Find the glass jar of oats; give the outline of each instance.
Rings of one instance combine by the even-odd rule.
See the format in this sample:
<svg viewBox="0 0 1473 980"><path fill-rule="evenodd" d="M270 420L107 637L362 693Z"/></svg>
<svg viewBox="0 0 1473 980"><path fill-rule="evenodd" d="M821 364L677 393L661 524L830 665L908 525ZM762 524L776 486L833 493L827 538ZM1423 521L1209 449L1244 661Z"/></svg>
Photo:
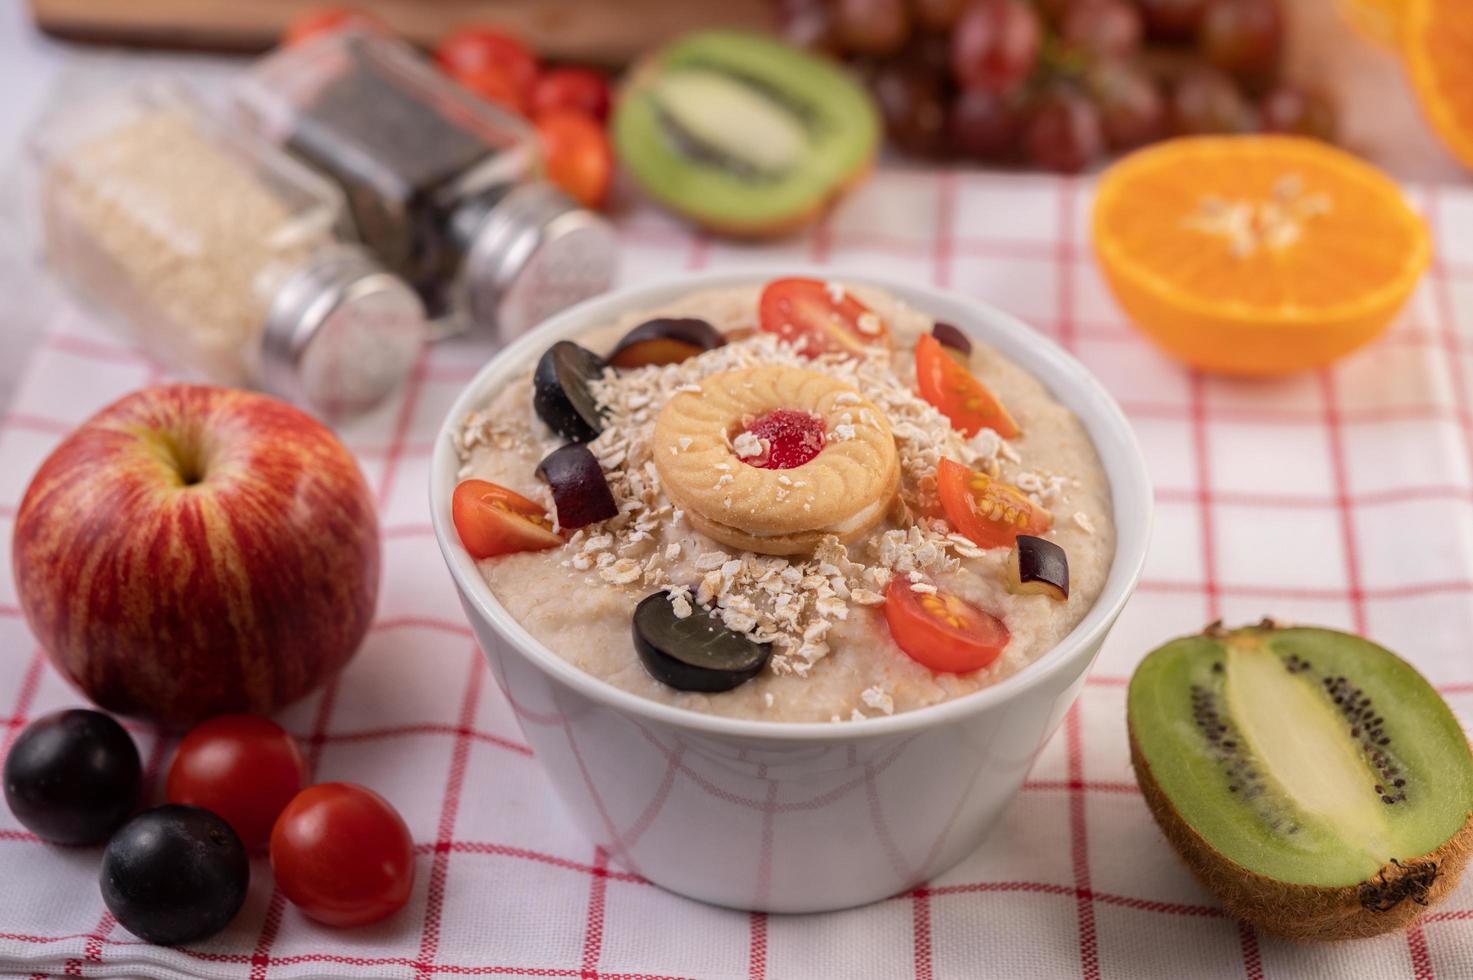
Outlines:
<svg viewBox="0 0 1473 980"><path fill-rule="evenodd" d="M222 384L263 388L337 418L362 412L395 388L408 372L426 336L423 307L413 290L340 234L348 227L343 198L330 184L264 141L223 128L212 111L183 89L151 85L69 113L45 126L36 143L46 261L58 277L164 362Z"/></svg>

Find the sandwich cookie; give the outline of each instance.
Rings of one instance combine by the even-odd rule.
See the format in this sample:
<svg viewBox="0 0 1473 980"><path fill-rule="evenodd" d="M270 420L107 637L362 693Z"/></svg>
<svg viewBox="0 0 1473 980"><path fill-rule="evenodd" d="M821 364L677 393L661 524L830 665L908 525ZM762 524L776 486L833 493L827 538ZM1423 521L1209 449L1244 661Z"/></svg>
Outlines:
<svg viewBox="0 0 1473 980"><path fill-rule="evenodd" d="M878 524L895 501L900 479L900 465L890 424L883 413L851 386L827 375L792 367L764 366L719 373L672 397L657 417L653 440L655 464L666 493L698 531L729 547L772 555L809 553L825 536L853 539Z"/></svg>

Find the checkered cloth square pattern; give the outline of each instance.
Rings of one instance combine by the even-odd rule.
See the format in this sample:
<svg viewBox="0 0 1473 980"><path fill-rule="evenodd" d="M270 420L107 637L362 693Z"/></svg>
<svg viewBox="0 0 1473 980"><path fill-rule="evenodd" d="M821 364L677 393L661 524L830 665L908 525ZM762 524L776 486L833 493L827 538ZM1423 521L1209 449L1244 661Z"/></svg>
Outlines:
<svg viewBox="0 0 1473 980"><path fill-rule="evenodd" d="M475 647L429 528L425 487L432 436L454 397L492 350L461 340L428 349L397 398L341 431L378 496L386 564L376 624L356 661L330 685L278 717L304 744L315 778L372 785L401 808L419 849L418 876L410 905L383 925L338 932L306 920L274 889L266 860L257 857L247 905L224 934L182 950L141 944L105 912L96 885L99 850L50 848L0 811L0 970L25 975L286 979L310 977L827 978L1473 978L1473 880L1406 934L1318 948L1275 941L1231 920L1182 868L1150 818L1130 771L1124 721L1124 686L1139 657L1162 641L1223 617L1232 624L1272 616L1362 632L1411 658L1469 725L1473 714L1473 192L1425 186L1407 190L1434 226L1439 258L1404 316L1380 342L1329 370L1262 383L1203 377L1162 356L1131 330L1107 293L1086 246L1090 183L1036 176L886 169L805 237L759 248L711 241L648 209L621 217L623 284L699 269L814 262L945 286L1008 309L1076 354L1118 397L1140 436L1156 486L1157 524L1144 578L1068 717L990 840L954 870L918 889L862 909L807 917L763 916L707 907L669 894L614 866L564 815ZM163 377L160 369L78 309L59 310L0 426L0 553L4 555L28 476L63 435L107 402ZM0 561L0 756L30 718L83 700L50 667L21 619L9 563ZM156 794L174 742L146 724L132 724Z"/></svg>

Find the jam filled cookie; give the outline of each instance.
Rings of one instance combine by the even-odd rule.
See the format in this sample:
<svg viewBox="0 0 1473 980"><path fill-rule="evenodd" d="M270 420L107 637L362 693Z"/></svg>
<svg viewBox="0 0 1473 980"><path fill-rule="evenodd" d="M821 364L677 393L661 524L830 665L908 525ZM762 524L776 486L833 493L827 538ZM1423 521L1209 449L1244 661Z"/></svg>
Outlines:
<svg viewBox="0 0 1473 980"><path fill-rule="evenodd" d="M766 366L719 373L672 397L658 416L654 434L654 457L665 491L697 530L727 546L774 556L810 552L825 535L851 540L876 525L891 506L899 486L900 468L890 424L884 414L852 387L833 377L799 368Z"/></svg>

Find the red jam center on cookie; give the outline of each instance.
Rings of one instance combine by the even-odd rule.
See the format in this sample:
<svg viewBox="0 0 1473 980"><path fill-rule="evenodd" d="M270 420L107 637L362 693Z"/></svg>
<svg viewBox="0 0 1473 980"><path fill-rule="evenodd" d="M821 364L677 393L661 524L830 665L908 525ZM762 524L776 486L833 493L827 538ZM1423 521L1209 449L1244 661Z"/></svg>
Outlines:
<svg viewBox="0 0 1473 980"><path fill-rule="evenodd" d="M767 452L760 455L743 457L743 461L758 468L775 469L788 469L803 465L817 456L825 446L825 424L822 418L806 412L786 409L778 409L755 419L744 430L762 441Z"/></svg>

